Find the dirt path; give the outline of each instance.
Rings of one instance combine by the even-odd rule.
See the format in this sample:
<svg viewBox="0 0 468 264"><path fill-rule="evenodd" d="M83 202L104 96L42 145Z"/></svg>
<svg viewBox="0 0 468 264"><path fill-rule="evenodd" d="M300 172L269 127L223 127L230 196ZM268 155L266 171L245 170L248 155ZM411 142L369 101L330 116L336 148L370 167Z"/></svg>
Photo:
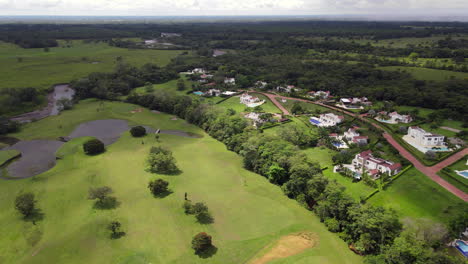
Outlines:
<svg viewBox="0 0 468 264"><path fill-rule="evenodd" d="M435 165L430 167L424 165L415 157L402 146L389 134L379 125L372 122L364 118L365 115L354 113L329 105L304 99L281 96L262 92L258 92L268 97L276 106L283 111L283 114L290 114L276 99L277 98L299 101L319 105L348 115L359 119L372 125L380 130L384 131L383 136L391 145L399 151L401 155L411 162L416 168L427 176L432 180L453 194L466 202L468 201L468 195L459 189L449 183L436 174L437 172L461 159L468 154L468 149L464 149Z"/></svg>
<svg viewBox="0 0 468 264"><path fill-rule="evenodd" d="M452 128L450 127L444 126L442 126L439 128L450 131L457 133L461 132L461 130Z"/></svg>

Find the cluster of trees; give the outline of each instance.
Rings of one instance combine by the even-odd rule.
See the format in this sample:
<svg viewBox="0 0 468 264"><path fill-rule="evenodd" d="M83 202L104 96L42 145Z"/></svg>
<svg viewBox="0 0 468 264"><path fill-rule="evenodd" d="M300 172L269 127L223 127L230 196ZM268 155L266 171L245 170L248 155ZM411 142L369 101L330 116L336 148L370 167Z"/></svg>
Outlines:
<svg viewBox="0 0 468 264"><path fill-rule="evenodd" d="M298 151L298 146L283 139L263 134L248 127L245 120L213 106L187 96L180 96L160 91L150 95L139 95L133 94L128 97L128 101L157 110L175 114L191 123L199 126L206 130L212 136L226 144L227 148L240 154L243 158L244 167L268 178L272 183L280 185L285 195L296 200L307 208L315 212L325 224L330 231L339 233L341 237L358 251L364 254L376 255L391 247L402 231L402 225L394 211L357 202L346 193L344 188L334 181L329 180L323 176L320 166ZM186 202L184 207L188 213L192 208L190 203Z"/></svg>
<svg viewBox="0 0 468 264"><path fill-rule="evenodd" d="M19 123L12 121L7 118L0 116L0 135L17 132L19 129Z"/></svg>
<svg viewBox="0 0 468 264"><path fill-rule="evenodd" d="M110 195L114 192L113 191L112 188L107 186L101 186L103 187L90 188L89 190L88 199L93 200L95 200L95 208L102 209L111 209L116 207L118 203L116 197Z"/></svg>
<svg viewBox="0 0 468 264"><path fill-rule="evenodd" d="M0 115L5 115L10 114L14 112L24 111L25 108L30 108L38 105L43 101L43 96L37 89L29 87L30 88L4 88L0 89Z"/></svg>
<svg viewBox="0 0 468 264"><path fill-rule="evenodd" d="M162 68L154 64L146 64L140 68L134 67L120 61L117 66L114 72L110 73L92 73L88 75L88 77L73 81L71 85L76 92L77 97L82 99L85 98L94 97L104 99L114 99L121 95L127 95L133 89L137 87L143 86L147 83L162 83L179 77L176 71L165 68Z"/></svg>
<svg viewBox="0 0 468 264"><path fill-rule="evenodd" d="M177 173L179 170L176 164L175 158L172 155L171 151L162 147L156 146L151 148L147 161L148 166L147 170L152 173L166 174L170 174Z"/></svg>
<svg viewBox="0 0 468 264"><path fill-rule="evenodd" d="M198 202L194 204L190 200L186 199L183 205L183 207L185 214L190 215L195 215L196 218L199 223L205 224L209 224L214 222L214 219L209 211L209 210L205 203L201 202Z"/></svg>

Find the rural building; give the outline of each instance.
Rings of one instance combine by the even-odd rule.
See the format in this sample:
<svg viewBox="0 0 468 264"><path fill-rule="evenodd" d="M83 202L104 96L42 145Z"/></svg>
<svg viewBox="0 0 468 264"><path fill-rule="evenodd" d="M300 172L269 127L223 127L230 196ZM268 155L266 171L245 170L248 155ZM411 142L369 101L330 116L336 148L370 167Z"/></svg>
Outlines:
<svg viewBox="0 0 468 264"><path fill-rule="evenodd" d="M408 130L407 137L414 143L423 147L428 148L443 146L445 146L444 140L445 138L444 136L430 133L419 127L415 126L412 126L408 128Z"/></svg>
<svg viewBox="0 0 468 264"><path fill-rule="evenodd" d="M241 95L240 99L240 103L247 105L249 107L255 107L260 105L264 103L265 102L264 100L260 100L258 97L252 96L247 93L245 93Z"/></svg>
<svg viewBox="0 0 468 264"><path fill-rule="evenodd" d="M389 175L394 175L401 171L402 167L400 163L397 163L379 158L374 157L371 150L367 150L356 155L352 162L352 166L349 168L354 168L354 171L360 173L368 173L371 177L375 179L379 177L379 174L387 173Z"/></svg>
<svg viewBox="0 0 468 264"><path fill-rule="evenodd" d="M318 117L320 118L313 117L309 120L311 124L321 127L328 127L335 126L340 123L344 121L344 116L339 116L335 114L331 113L325 113L327 114L322 114Z"/></svg>
<svg viewBox="0 0 468 264"><path fill-rule="evenodd" d="M224 81L225 84L228 84L235 85L235 78L225 78Z"/></svg>
<svg viewBox="0 0 468 264"><path fill-rule="evenodd" d="M372 104L372 102L367 99L369 98L363 97L359 98L342 98L341 97L339 105L338 103L337 106L345 108L354 109L363 109L365 105L366 106L371 106Z"/></svg>
<svg viewBox="0 0 468 264"><path fill-rule="evenodd" d="M309 92L308 93L309 97L319 99L326 99L330 97L330 91L311 91Z"/></svg>
<svg viewBox="0 0 468 264"><path fill-rule="evenodd" d="M179 33L161 33L161 37L164 38L179 37L180 37L183 35Z"/></svg>
<svg viewBox="0 0 468 264"><path fill-rule="evenodd" d="M412 117L409 115L402 115L395 111L390 113L386 112L387 111L382 111L381 113L380 111L375 119L378 121L392 124L403 123L409 123L413 121Z"/></svg>

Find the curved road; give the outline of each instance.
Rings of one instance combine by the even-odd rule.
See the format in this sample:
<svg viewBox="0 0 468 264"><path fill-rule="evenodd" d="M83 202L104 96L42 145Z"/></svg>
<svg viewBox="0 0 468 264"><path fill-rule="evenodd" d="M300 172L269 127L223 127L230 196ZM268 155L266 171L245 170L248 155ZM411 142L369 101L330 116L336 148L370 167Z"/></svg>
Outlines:
<svg viewBox="0 0 468 264"><path fill-rule="evenodd" d="M256 92L266 96L286 115L290 115L290 112L280 103L275 99L277 98L300 101L319 105L348 115L359 119L372 125L377 128L384 131L383 136L391 145L399 151L401 155L411 162L414 166L416 168L427 176L432 180L453 194L466 202L468 201L468 195L459 189L449 183L439 176L438 177L437 172L462 158L466 155L468 155L468 149L466 148L456 153L448 158L433 166L425 166L416 158L402 146L388 133L380 126L364 118L365 115L359 115L333 106L325 105L325 104L304 99L288 97L279 95L261 92Z"/></svg>

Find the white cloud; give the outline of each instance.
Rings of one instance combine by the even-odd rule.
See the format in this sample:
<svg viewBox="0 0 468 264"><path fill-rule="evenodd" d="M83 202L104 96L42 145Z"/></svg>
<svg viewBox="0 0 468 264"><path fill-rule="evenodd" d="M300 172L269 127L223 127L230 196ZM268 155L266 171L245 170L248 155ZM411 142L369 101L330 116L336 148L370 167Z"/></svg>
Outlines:
<svg viewBox="0 0 468 264"><path fill-rule="evenodd" d="M0 0L0 15L48 14L63 15L153 15L157 16L168 15L255 15L326 14L374 13L388 13L413 11L442 13L457 9L461 12L468 12L468 0L447 0L443 2L439 0L239 0L235 1L231 0Z"/></svg>

